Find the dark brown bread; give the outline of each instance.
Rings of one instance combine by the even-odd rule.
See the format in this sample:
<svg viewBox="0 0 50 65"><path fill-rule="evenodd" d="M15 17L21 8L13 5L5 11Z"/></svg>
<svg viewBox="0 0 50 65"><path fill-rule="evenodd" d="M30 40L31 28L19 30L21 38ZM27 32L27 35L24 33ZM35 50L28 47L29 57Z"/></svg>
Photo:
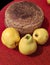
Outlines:
<svg viewBox="0 0 50 65"><path fill-rule="evenodd" d="M42 9L40 7L33 3L25 1L21 1L23 2L16 2L11 5L6 9L5 16L5 21L6 27L13 27L19 31L20 33L21 34L32 33L34 30L35 29L41 26L42 23L44 19L44 15Z"/></svg>

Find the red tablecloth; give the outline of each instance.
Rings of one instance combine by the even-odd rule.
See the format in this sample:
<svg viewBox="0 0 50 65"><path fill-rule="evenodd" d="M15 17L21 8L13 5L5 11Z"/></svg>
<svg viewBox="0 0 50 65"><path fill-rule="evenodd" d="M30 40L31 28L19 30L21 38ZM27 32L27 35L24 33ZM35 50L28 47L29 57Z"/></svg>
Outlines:
<svg viewBox="0 0 50 65"><path fill-rule="evenodd" d="M4 15L5 11L8 6L9 5L14 2L14 1L10 3L3 8L0 12L0 65L50 65L50 40L49 40L48 41L44 46L38 46L38 49L36 53L29 56L25 56L21 54L20 53L16 48L15 50L9 49L2 44L1 40L1 36L2 32L5 28L4 23ZM42 27L46 28L47 29L49 34L49 38L50 39L50 7L46 2L46 0L27 0L35 3L38 5L43 9L45 17L44 24L43 22ZM17 1L22 1L20 0L14 0ZM24 1L25 0L23 0L23 1Z"/></svg>

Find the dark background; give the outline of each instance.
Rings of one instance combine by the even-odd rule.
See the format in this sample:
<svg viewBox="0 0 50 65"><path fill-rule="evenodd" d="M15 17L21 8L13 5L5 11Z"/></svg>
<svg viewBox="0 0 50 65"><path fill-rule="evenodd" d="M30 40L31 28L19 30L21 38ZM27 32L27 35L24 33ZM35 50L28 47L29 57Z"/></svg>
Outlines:
<svg viewBox="0 0 50 65"><path fill-rule="evenodd" d="M12 1L14 0L0 0L0 10L7 4Z"/></svg>

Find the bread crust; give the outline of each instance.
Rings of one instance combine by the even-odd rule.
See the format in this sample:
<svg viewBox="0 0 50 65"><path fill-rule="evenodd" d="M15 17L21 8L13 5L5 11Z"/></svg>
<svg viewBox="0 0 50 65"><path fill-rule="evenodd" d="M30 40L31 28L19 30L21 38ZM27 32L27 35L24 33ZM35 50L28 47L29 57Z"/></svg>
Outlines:
<svg viewBox="0 0 50 65"><path fill-rule="evenodd" d="M35 29L41 26L42 23L44 19L44 14L41 8L35 4L30 2L24 1L20 2L16 2L12 4L6 9L5 16L5 26L8 27L13 27L19 31L20 33L21 34L32 33L34 30Z"/></svg>

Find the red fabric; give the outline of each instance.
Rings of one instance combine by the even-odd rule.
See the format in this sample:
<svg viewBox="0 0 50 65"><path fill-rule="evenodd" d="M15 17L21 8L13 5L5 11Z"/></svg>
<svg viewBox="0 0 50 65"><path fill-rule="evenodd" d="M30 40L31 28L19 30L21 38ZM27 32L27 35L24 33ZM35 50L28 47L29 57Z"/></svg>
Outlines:
<svg viewBox="0 0 50 65"><path fill-rule="evenodd" d="M21 54L20 53L16 48L15 50L9 49L2 44L1 40L1 36L2 32L5 28L4 23L4 18L5 14L4 14L6 9L8 6L9 5L14 2L14 1L10 3L3 8L0 12L0 65L50 65L50 40L49 40L48 41L44 46L38 46L37 52L36 53L29 56L25 56ZM28 0L37 4L43 9L45 17L45 19L42 25L42 27L46 28L47 29L49 34L49 38L50 39L50 7L47 3L46 0ZM17 1L22 1L20 0L14 0ZM23 0L23 1L24 1L25 0Z"/></svg>

